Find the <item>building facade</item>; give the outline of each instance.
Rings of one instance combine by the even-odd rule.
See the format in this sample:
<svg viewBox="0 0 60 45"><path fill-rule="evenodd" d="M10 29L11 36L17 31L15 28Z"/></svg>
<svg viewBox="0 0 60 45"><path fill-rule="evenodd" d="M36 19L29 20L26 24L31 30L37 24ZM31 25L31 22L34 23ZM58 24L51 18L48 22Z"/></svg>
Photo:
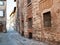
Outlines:
<svg viewBox="0 0 60 45"><path fill-rule="evenodd" d="M26 37L35 39L36 40L48 42L48 41L53 42L54 41L59 43L60 41L60 20L59 22L60 18L60 15L59 17L60 13L60 0L18 0L19 2L18 6L20 7L18 7L19 9L20 24L20 33ZM53 44L49 43L52 45L59 45L56 43L51 43Z"/></svg>
<svg viewBox="0 0 60 45"><path fill-rule="evenodd" d="M59 4L60 6L60 1L59 0L55 1L57 0L40 0L42 1L38 0L39 1L34 0L32 1L33 3L32 2L33 7L32 11L33 15L32 13L33 17L33 38L37 39L35 40L40 40L47 41L45 40L54 41L60 41L60 37L59 34L60 36L59 26L60 28L59 23L60 23L59 20L60 16L58 16L60 13L59 9L60 10L59 6L60 8Z"/></svg>
<svg viewBox="0 0 60 45"><path fill-rule="evenodd" d="M14 0L16 3L16 29L20 34L20 20L19 17L20 19L19 12L19 0Z"/></svg>
<svg viewBox="0 0 60 45"><path fill-rule="evenodd" d="M10 17L10 24L9 24L11 29L16 30L16 7L13 8L15 9L11 12Z"/></svg>
<svg viewBox="0 0 60 45"><path fill-rule="evenodd" d="M6 32L7 31L6 28L6 16L7 18L6 11L6 0L0 0L0 32Z"/></svg>

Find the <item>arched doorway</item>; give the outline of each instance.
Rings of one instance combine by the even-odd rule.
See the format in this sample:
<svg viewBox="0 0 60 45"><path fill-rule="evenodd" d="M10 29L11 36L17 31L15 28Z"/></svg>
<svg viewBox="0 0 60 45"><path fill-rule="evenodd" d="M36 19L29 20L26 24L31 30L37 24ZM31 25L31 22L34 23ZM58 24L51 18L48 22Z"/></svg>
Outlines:
<svg viewBox="0 0 60 45"><path fill-rule="evenodd" d="M3 25L4 24L0 23L0 32L3 32Z"/></svg>

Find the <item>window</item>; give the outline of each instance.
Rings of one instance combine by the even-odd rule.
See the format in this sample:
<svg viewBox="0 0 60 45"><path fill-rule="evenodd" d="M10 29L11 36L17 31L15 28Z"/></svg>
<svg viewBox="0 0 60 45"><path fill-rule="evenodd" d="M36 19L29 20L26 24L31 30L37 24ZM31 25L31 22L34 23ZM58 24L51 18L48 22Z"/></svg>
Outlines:
<svg viewBox="0 0 60 45"><path fill-rule="evenodd" d="M29 18L28 21L28 28L32 28L32 18Z"/></svg>
<svg viewBox="0 0 60 45"><path fill-rule="evenodd" d="M16 11L16 7L14 7L14 13Z"/></svg>
<svg viewBox="0 0 60 45"><path fill-rule="evenodd" d="M27 7L28 7L32 4L31 1L32 0L27 0Z"/></svg>
<svg viewBox="0 0 60 45"><path fill-rule="evenodd" d="M24 17L22 12L21 15L21 19L24 20Z"/></svg>
<svg viewBox="0 0 60 45"><path fill-rule="evenodd" d="M28 5L31 1L32 0L27 0Z"/></svg>
<svg viewBox="0 0 60 45"><path fill-rule="evenodd" d="M0 17L2 17L4 15L2 10L1 12L0 10Z"/></svg>
<svg viewBox="0 0 60 45"><path fill-rule="evenodd" d="M24 21L22 21L22 28L24 28Z"/></svg>
<svg viewBox="0 0 60 45"><path fill-rule="evenodd" d="M49 12L45 13L43 15L44 24L44 27L51 27L51 13Z"/></svg>
<svg viewBox="0 0 60 45"><path fill-rule="evenodd" d="M3 1L0 1L0 5L3 5L4 4Z"/></svg>
<svg viewBox="0 0 60 45"><path fill-rule="evenodd" d="M16 2L16 0L13 1Z"/></svg>

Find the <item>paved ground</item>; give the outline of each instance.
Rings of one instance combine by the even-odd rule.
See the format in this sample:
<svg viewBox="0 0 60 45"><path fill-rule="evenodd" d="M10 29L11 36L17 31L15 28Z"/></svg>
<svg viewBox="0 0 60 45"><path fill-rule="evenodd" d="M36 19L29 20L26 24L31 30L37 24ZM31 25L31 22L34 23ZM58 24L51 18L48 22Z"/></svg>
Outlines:
<svg viewBox="0 0 60 45"><path fill-rule="evenodd" d="M9 31L6 33L0 33L0 45L49 45L47 43L39 42L25 38L20 36L21 35L14 31Z"/></svg>
<svg viewBox="0 0 60 45"><path fill-rule="evenodd" d="M15 36L12 36L17 33L13 32L11 33L9 32L7 33L0 33L0 45L22 45L21 42L19 42L16 38L15 40Z"/></svg>

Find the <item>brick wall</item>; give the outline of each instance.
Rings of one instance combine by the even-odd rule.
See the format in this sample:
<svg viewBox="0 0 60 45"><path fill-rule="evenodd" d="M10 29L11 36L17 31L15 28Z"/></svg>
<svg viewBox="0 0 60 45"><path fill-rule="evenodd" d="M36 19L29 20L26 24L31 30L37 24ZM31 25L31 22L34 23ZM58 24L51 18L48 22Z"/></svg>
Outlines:
<svg viewBox="0 0 60 45"><path fill-rule="evenodd" d="M59 20L60 16L58 16L60 13L59 14L60 10L59 12L60 8L58 7L60 7L59 3L60 5L60 1L59 0L55 1L57 0L42 0L44 1L36 0L38 1L34 0L32 1L33 3L32 2L33 8L32 10L34 11L32 12L33 14L33 38L37 40L41 40L45 41L43 40L47 41L45 40L56 41L60 41L60 33L59 28L60 30L60 24L59 26L60 21ZM43 13L49 12L48 11L52 12L51 13L51 25L53 26L49 27L44 27L43 18Z"/></svg>
<svg viewBox="0 0 60 45"><path fill-rule="evenodd" d="M32 17L33 23L32 28L33 26L32 31L33 35L33 39L39 40L42 41L47 41L45 40L52 41L60 41L60 20L59 22L60 18L60 15L59 17L60 13L60 0L31 0L32 2L31 1L32 5L28 7L27 6L27 0L24 0L23 2L23 6L22 11L24 18L24 33L25 37L26 37L30 36L28 34L28 23L27 18L28 18ZM43 16L44 13L49 12L50 10L51 16L51 27L44 27ZM32 6L32 7L31 8L31 6Z"/></svg>

